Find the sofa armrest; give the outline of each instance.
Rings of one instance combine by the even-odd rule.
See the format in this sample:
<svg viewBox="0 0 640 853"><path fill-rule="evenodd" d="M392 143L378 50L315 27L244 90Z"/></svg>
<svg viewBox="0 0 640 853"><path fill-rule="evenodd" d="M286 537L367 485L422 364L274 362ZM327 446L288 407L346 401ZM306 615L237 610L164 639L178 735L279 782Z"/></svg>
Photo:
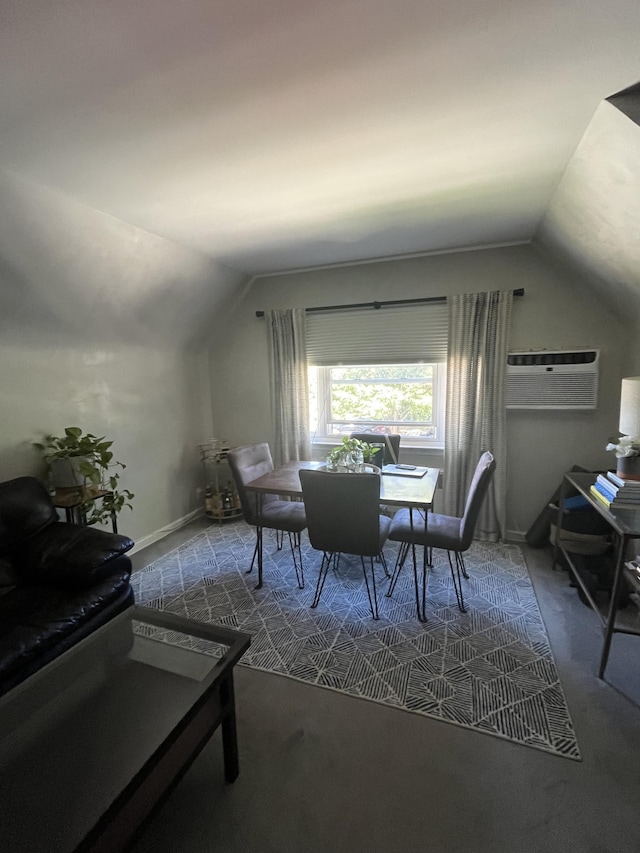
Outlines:
<svg viewBox="0 0 640 853"><path fill-rule="evenodd" d="M78 588L89 586L108 575L114 570L113 562L130 550L135 543L128 537L93 528L59 522L49 526L27 542L18 554L14 555L14 563L21 582Z"/></svg>

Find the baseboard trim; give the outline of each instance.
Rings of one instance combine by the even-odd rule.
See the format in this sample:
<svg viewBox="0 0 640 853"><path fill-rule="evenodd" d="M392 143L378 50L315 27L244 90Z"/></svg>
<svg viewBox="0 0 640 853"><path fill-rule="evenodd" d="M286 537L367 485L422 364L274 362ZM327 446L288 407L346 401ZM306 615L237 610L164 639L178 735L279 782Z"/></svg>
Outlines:
<svg viewBox="0 0 640 853"><path fill-rule="evenodd" d="M505 538L507 541L518 542L526 542L526 537L524 533L520 531L511 530L507 530L506 533Z"/></svg>
<svg viewBox="0 0 640 853"><path fill-rule="evenodd" d="M137 541L129 553L133 554L149 546L162 539L171 533L185 526L192 521L200 516L204 515L204 509L199 508L151 534L148 535Z"/></svg>

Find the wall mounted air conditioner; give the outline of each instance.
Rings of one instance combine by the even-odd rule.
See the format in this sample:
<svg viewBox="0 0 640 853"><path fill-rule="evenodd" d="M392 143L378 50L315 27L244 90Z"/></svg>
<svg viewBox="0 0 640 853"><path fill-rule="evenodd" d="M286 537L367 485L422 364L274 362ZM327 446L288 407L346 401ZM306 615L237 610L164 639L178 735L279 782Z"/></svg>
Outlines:
<svg viewBox="0 0 640 853"><path fill-rule="evenodd" d="M597 402L599 363L599 350L567 350L563 351L534 351L509 353L507 359L507 376L506 405L508 409L538 409L591 410L596 408Z"/></svg>

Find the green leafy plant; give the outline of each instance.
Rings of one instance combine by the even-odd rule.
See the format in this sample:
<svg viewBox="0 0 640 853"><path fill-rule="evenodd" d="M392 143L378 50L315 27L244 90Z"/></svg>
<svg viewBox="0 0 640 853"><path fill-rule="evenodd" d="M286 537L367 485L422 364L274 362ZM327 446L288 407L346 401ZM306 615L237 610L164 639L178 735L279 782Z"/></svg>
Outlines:
<svg viewBox="0 0 640 853"><path fill-rule="evenodd" d="M362 452L364 462L371 460L375 453L375 448L367 442L357 439L345 436L340 444L333 448L328 455L333 462L337 463L348 454L358 450Z"/></svg>
<svg viewBox="0 0 640 853"><path fill-rule="evenodd" d="M34 447L41 451L50 477L52 465L58 460L73 460L73 468L83 478L77 489L88 498L84 505L89 524L106 522L113 513L119 513L125 506L132 508L130 501L135 497L128 489L118 489L120 474L117 469L125 469L126 465L114 459L111 449L113 442L89 433L84 433L80 427L66 427L63 436L46 435L42 442L35 442ZM108 492L99 503L91 499L100 489Z"/></svg>

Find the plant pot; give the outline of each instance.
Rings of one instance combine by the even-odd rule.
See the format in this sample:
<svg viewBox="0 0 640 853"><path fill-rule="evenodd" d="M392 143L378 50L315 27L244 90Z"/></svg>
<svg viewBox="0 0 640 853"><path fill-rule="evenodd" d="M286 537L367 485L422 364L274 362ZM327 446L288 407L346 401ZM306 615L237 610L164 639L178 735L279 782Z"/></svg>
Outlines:
<svg viewBox="0 0 640 853"><path fill-rule="evenodd" d="M78 466L88 460L84 457L67 457L69 458L57 459L52 460L50 464L50 484L56 491L68 489L78 489L85 484L85 478L78 470Z"/></svg>
<svg viewBox="0 0 640 853"><path fill-rule="evenodd" d="M337 464L337 469L339 472L350 473L356 473L362 470L363 466L363 456L362 452L358 450L344 452L338 457Z"/></svg>
<svg viewBox="0 0 640 853"><path fill-rule="evenodd" d="M616 463L617 464L616 473L620 478L630 480L640 480L640 456L635 456L621 457L617 458Z"/></svg>

